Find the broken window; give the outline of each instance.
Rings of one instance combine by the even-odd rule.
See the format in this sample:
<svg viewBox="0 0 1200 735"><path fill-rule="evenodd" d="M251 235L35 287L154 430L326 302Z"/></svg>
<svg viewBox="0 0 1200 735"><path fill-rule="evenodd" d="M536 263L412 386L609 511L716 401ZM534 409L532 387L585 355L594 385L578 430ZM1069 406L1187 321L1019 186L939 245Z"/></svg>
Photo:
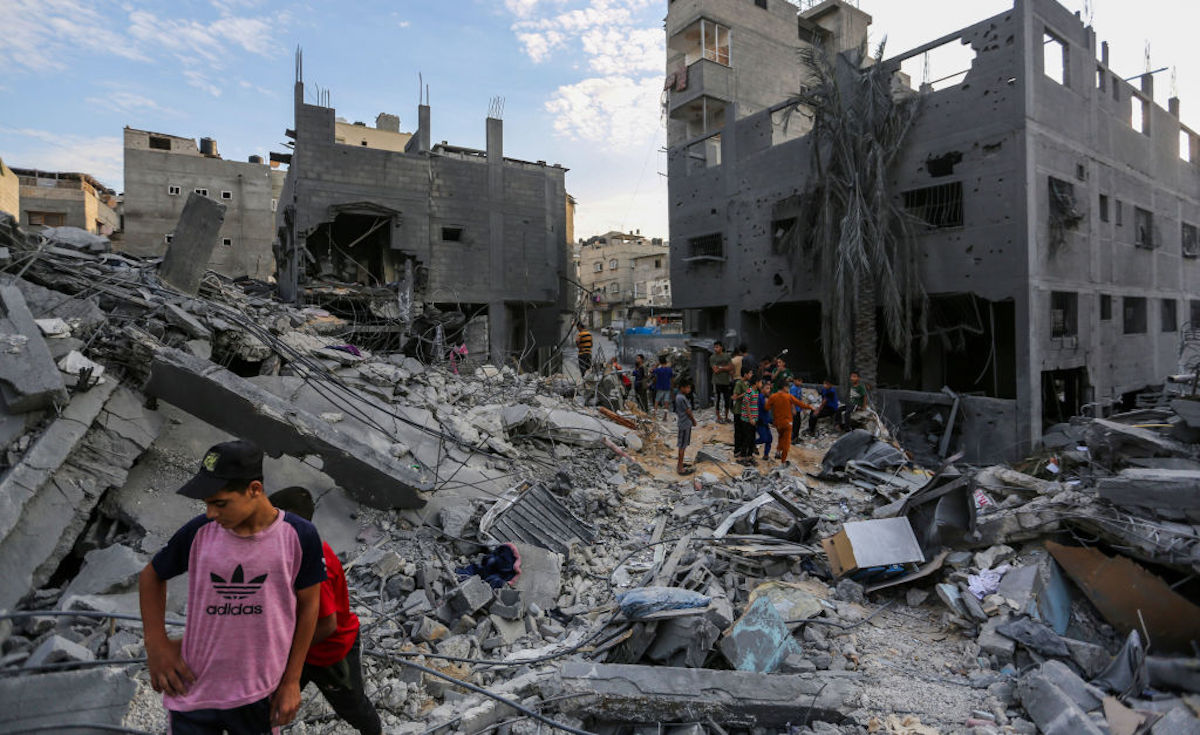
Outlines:
<svg viewBox="0 0 1200 735"><path fill-rule="evenodd" d="M1130 96L1131 104L1131 125L1135 131L1150 136L1150 102L1135 94Z"/></svg>
<svg viewBox="0 0 1200 735"><path fill-rule="evenodd" d="M222 238L222 246L227 247L232 247L233 243L232 238Z"/></svg>
<svg viewBox="0 0 1200 735"><path fill-rule="evenodd" d="M772 222L772 253L777 254L783 254L794 248L797 243L797 218L791 217Z"/></svg>
<svg viewBox="0 0 1200 735"><path fill-rule="evenodd" d="M901 61L900 74L907 75L910 80L920 80L919 89L924 92L941 90L956 86L962 83L972 67L977 54L973 47L959 36L947 39L944 43Z"/></svg>
<svg viewBox="0 0 1200 735"><path fill-rule="evenodd" d="M181 187L178 185L168 185L168 196L177 196L181 194Z"/></svg>
<svg viewBox="0 0 1200 735"><path fill-rule="evenodd" d="M904 208L913 216L934 228L943 228L963 226L962 182L952 182L908 191L902 193Z"/></svg>
<svg viewBox="0 0 1200 735"><path fill-rule="evenodd" d="M1077 293L1056 291L1051 293L1051 337L1056 339L1060 338L1078 336L1078 297Z"/></svg>
<svg viewBox="0 0 1200 735"><path fill-rule="evenodd" d="M170 138L150 135L148 144L150 149L159 150L171 150L171 143Z"/></svg>
<svg viewBox="0 0 1200 735"><path fill-rule="evenodd" d="M1109 214L1109 199L1107 195L1101 194L1099 196L1099 217L1101 222L1109 222L1110 217Z"/></svg>
<svg viewBox="0 0 1200 735"><path fill-rule="evenodd" d="M1044 35L1043 62L1045 75L1061 85L1068 86L1068 76L1069 64L1068 47L1065 41L1046 29Z"/></svg>
<svg viewBox="0 0 1200 735"><path fill-rule="evenodd" d="M164 242L169 245L173 242L173 233L166 233L164 236Z"/></svg>
<svg viewBox="0 0 1200 735"><path fill-rule="evenodd" d="M1161 299L1161 332L1173 332L1177 331L1176 302L1174 299Z"/></svg>
<svg viewBox="0 0 1200 735"><path fill-rule="evenodd" d="M1186 223L1181 223L1181 248L1183 257L1188 258L1195 258L1200 257L1200 235L1196 226Z"/></svg>
<svg viewBox="0 0 1200 735"><path fill-rule="evenodd" d="M700 260L724 260L723 249L723 235L718 232L689 239L689 256L687 260L691 261Z"/></svg>
<svg viewBox="0 0 1200 735"><path fill-rule="evenodd" d="M1136 247L1151 249L1155 246L1155 241L1153 229L1153 217L1152 213L1139 207L1135 207L1135 221L1134 219L1135 232L1134 243Z"/></svg>
<svg viewBox="0 0 1200 735"><path fill-rule="evenodd" d="M926 169L932 177L942 177L952 175L954 171L954 167L961 162L963 157L961 152L956 151L952 151L943 155L935 157L932 156L926 159Z"/></svg>
<svg viewBox="0 0 1200 735"><path fill-rule="evenodd" d="M1125 296L1123 300L1123 334L1140 334L1147 332L1147 306L1145 297L1133 297Z"/></svg>
<svg viewBox="0 0 1200 735"><path fill-rule="evenodd" d="M1083 215L1077 210L1073 184L1053 177L1049 177L1049 206L1050 244L1051 248L1056 248L1066 243L1066 230L1075 228L1082 219Z"/></svg>
<svg viewBox="0 0 1200 735"><path fill-rule="evenodd" d="M232 200L233 196L232 192L226 190L221 192L221 199L227 201Z"/></svg>
<svg viewBox="0 0 1200 735"><path fill-rule="evenodd" d="M721 165L721 135L718 133L686 146L685 152L688 175Z"/></svg>
<svg viewBox="0 0 1200 735"><path fill-rule="evenodd" d="M458 242L462 240L463 228L459 227L441 227L441 240L448 242Z"/></svg>
<svg viewBox="0 0 1200 735"><path fill-rule="evenodd" d="M1100 294L1100 319L1103 321L1108 321L1112 319L1112 296L1108 294Z"/></svg>
<svg viewBox="0 0 1200 735"><path fill-rule="evenodd" d="M28 222L30 226L59 227L65 225L65 213L53 212L27 211Z"/></svg>

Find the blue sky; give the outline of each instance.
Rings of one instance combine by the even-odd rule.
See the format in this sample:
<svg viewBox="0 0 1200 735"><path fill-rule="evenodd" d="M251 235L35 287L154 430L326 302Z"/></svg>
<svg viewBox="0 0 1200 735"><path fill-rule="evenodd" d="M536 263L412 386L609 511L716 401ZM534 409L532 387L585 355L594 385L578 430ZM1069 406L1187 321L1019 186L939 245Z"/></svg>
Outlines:
<svg viewBox="0 0 1200 735"><path fill-rule="evenodd" d="M431 90L433 140L481 148L490 98L504 97L505 155L568 166L568 188L580 202L576 223L579 237L618 228L666 237L667 207L660 101L664 62L662 25L666 0L463 0L367 2L244 0L178 0L171 2L68 0L0 0L0 155L11 166L86 171L120 190L122 128L126 125L196 138L215 137L223 156L238 159L282 149L283 129L290 127L294 48L304 47L305 81L329 89L339 116L372 124L378 112L399 114L403 131L415 127L419 72ZM1068 0L1067 8L1091 13L1101 39L1111 41L1114 67L1128 77L1143 71L1144 43L1150 38L1153 67L1179 65L1176 84L1186 122L1200 126L1200 62L1193 55L1191 34L1200 11L1182 0L1142 0L1135 7L1112 0ZM874 16L873 38L888 34L890 52L899 52L1012 6L1004 0L860 0L861 7ZM1157 100L1164 105L1170 89L1170 72L1159 75Z"/></svg>

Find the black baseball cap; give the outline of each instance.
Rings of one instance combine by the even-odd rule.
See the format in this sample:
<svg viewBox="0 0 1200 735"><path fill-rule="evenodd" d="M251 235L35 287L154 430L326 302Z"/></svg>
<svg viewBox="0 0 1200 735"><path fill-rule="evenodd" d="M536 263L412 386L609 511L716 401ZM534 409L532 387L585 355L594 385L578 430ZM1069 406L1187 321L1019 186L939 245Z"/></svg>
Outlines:
<svg viewBox="0 0 1200 735"><path fill-rule="evenodd" d="M259 480L263 477L262 467L263 453L255 444L242 439L218 444L210 448L202 460L200 469L194 477L177 491L178 494L194 499L203 500L214 495L226 487L232 481L242 481Z"/></svg>

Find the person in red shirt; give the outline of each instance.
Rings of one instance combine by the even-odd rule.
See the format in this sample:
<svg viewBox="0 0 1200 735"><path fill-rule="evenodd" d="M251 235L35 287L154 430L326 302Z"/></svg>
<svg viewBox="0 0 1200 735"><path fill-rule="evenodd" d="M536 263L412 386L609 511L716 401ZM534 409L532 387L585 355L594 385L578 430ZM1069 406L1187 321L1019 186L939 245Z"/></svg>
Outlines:
<svg viewBox="0 0 1200 735"><path fill-rule="evenodd" d="M379 715L365 694L361 668L358 618L350 609L346 578L339 560L327 542L322 541L327 577L320 587L318 619L313 641L306 657L301 679L301 690L310 680L316 685L336 714L364 735L381 735L382 727ZM314 512L314 502L310 493L303 487L293 486L272 494L269 499L275 507L288 511L311 522Z"/></svg>

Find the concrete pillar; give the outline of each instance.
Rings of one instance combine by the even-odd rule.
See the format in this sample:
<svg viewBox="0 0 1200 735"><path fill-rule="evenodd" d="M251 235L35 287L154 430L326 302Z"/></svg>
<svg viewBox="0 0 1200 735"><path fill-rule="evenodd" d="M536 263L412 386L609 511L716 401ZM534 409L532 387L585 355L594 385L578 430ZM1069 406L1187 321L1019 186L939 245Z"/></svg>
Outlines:
<svg viewBox="0 0 1200 735"><path fill-rule="evenodd" d="M1107 68L1109 65L1109 46L1107 41L1101 42L1101 62L1103 66Z"/></svg>
<svg viewBox="0 0 1200 735"><path fill-rule="evenodd" d="M1141 90L1146 97L1150 100L1153 100L1154 94L1154 79L1152 74L1146 73L1141 76Z"/></svg>
<svg viewBox="0 0 1200 735"><path fill-rule="evenodd" d="M1180 100L1177 96L1173 96L1168 101L1168 110L1171 115L1177 119L1180 117Z"/></svg>
<svg viewBox="0 0 1200 735"><path fill-rule="evenodd" d="M430 126L431 112L430 105L419 105L418 112L418 129L416 134L418 139L417 152L428 152L431 148L431 135Z"/></svg>
<svg viewBox="0 0 1200 735"><path fill-rule="evenodd" d="M187 294L196 295L202 278L207 268L218 240L226 209L225 205L193 192L189 196L175 228L173 238L160 267L160 276L164 282Z"/></svg>
<svg viewBox="0 0 1200 735"><path fill-rule="evenodd" d="M486 121L486 145L488 180L488 193L487 198L489 229L488 235L489 255L490 289L493 298L489 303L489 339L492 360L498 365L503 364L509 348L509 321L504 299L506 291L505 272L505 251L504 205L505 201L503 151L503 124L501 120L489 117Z"/></svg>

